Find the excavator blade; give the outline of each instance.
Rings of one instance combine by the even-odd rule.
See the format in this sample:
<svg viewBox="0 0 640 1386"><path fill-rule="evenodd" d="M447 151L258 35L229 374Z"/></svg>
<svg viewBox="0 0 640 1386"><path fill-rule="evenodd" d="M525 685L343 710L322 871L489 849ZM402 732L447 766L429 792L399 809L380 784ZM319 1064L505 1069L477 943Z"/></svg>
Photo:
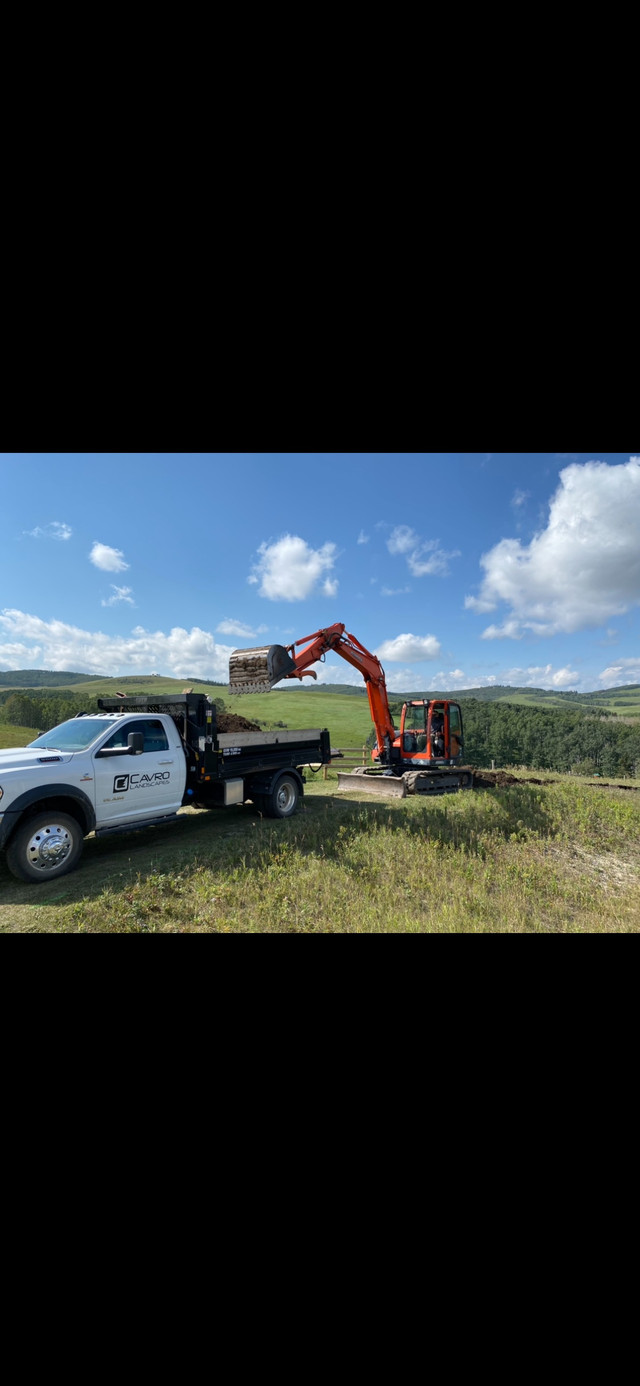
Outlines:
<svg viewBox="0 0 640 1386"><path fill-rule="evenodd" d="M407 785L402 777L379 775L369 775L344 772L338 772L338 789L350 789L381 796L404 798L407 794Z"/></svg>
<svg viewBox="0 0 640 1386"><path fill-rule="evenodd" d="M267 692L287 674L295 670L295 664L285 648L280 645L267 646L235 650L232 654L229 663L229 692L238 695L249 694L257 692Z"/></svg>

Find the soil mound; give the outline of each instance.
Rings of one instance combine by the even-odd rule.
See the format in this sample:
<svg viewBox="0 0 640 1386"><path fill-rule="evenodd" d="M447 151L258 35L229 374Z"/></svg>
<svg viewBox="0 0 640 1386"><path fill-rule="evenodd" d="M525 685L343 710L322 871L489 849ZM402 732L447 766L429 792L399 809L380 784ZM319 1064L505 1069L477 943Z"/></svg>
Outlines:
<svg viewBox="0 0 640 1386"><path fill-rule="evenodd" d="M217 730L224 733L239 731L259 731L262 729L258 725L250 721L241 715L225 712L217 712Z"/></svg>
<svg viewBox="0 0 640 1386"><path fill-rule="evenodd" d="M474 771L473 781L475 786L486 787L506 787L512 785L524 783L538 785L555 784L555 780L542 780L530 777L517 777L504 771L487 772L479 771Z"/></svg>

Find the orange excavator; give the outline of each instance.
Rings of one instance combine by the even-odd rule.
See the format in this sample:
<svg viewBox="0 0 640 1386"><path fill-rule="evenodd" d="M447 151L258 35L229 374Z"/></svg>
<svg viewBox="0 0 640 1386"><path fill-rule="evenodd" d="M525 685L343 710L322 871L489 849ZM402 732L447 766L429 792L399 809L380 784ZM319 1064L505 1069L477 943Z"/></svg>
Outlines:
<svg viewBox="0 0 640 1386"><path fill-rule="evenodd" d="M461 710L458 703L447 699L410 701L403 704L399 730L395 727L389 706L384 669L375 655L371 653L339 622L285 646L274 645L233 651L229 665L229 689L231 693L242 694L269 690L283 679L318 677L311 666L333 651L358 670L365 681L376 738L371 767L358 767L351 773L338 773L338 788L350 787L403 798L408 793L445 793L473 787L473 770L463 764L463 731Z"/></svg>

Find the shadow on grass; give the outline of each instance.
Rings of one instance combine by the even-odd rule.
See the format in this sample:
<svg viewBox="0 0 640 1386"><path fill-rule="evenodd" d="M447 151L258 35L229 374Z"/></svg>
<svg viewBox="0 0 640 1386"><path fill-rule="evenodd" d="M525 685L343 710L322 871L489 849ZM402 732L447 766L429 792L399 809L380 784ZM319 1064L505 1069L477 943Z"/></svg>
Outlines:
<svg viewBox="0 0 640 1386"><path fill-rule="evenodd" d="M339 859L346 837L354 837L364 832L375 832L382 827L408 835L437 841L470 851L477 851L478 845L488 834L505 840L555 836L557 829L555 817L546 806L539 788L519 784L507 789L494 789L429 799L411 798L407 801L392 801L388 804L340 799L322 800L317 795L307 803L323 803L322 813L326 815L328 830L324 837L324 853ZM330 820L333 811L335 818L333 829Z"/></svg>
<svg viewBox="0 0 640 1386"><path fill-rule="evenodd" d="M204 867L221 872L240 867L262 871L275 853L321 854L341 862L346 842L364 833L374 833L383 829L442 842L469 851L478 851L478 843L488 834L507 840L531 834L542 837L554 836L554 819L546 808L540 790L523 784L514 787L425 801L362 802L329 793L308 795L293 820L284 821L263 818L250 803L235 810L186 811L172 825L154 827L106 838L88 838L78 870L55 881L33 884L19 882L9 873L4 858L0 858L0 928L3 905L44 906L64 906L95 899L107 891L128 891L137 879L160 873L182 872Z"/></svg>

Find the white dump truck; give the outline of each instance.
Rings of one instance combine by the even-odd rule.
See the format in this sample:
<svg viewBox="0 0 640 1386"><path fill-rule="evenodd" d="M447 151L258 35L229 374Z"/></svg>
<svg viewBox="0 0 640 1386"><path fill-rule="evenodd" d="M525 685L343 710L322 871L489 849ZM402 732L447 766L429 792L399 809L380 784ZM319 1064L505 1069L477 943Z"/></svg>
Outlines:
<svg viewBox="0 0 640 1386"><path fill-rule="evenodd" d="M0 751L0 847L5 850L8 868L18 879L40 883L64 875L77 865L86 835L121 832L175 820L180 807L191 804L203 807L238 805L250 799L259 810L272 817L287 818L293 814L304 791L304 766L326 764L332 759L328 730L218 731L216 706L203 694L187 693L167 696L98 699L100 713L81 714L44 733L26 747Z"/></svg>

